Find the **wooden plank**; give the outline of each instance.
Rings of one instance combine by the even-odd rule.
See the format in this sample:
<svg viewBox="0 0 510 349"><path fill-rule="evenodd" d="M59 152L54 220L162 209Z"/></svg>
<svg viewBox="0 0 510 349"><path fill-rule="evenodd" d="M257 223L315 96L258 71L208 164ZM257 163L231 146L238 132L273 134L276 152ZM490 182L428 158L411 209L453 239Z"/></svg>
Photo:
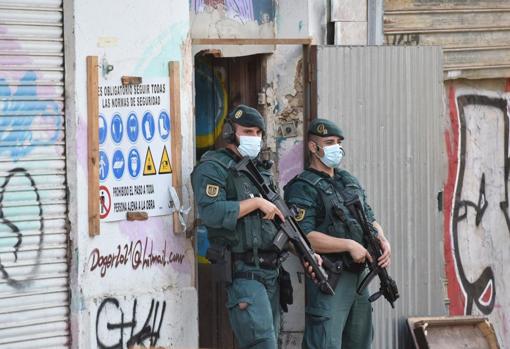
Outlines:
<svg viewBox="0 0 510 349"><path fill-rule="evenodd" d="M499 348L496 335L493 327L485 317L473 316L443 316L439 317L412 317L408 318L408 323L416 348L427 348L442 349L462 347L468 349L480 349L484 348L491 349L495 349Z"/></svg>
<svg viewBox="0 0 510 349"><path fill-rule="evenodd" d="M88 145L88 210L89 236L100 235L99 199L99 135L98 120L99 116L98 87L98 56L87 56L86 60L87 66L87 111L88 117L87 121Z"/></svg>
<svg viewBox="0 0 510 349"><path fill-rule="evenodd" d="M175 61L172 61L168 63L170 86L170 103L171 125L171 140L172 144L169 145L171 149L172 175L172 185L175 189L179 197L182 198L182 146L181 125L180 102L180 71L179 62ZM184 232L179 221L179 212L174 212L173 217L173 230L175 235Z"/></svg>
<svg viewBox="0 0 510 349"><path fill-rule="evenodd" d="M196 38L192 40L192 44L195 45L308 45L312 43L312 38L266 38L268 39L260 38Z"/></svg>
<svg viewBox="0 0 510 349"><path fill-rule="evenodd" d="M496 0L481 0L477 1L455 0L442 0L434 1L412 0L384 0L384 11L405 10L448 9L460 9L473 10L481 8L500 8L504 9L509 7L508 1Z"/></svg>

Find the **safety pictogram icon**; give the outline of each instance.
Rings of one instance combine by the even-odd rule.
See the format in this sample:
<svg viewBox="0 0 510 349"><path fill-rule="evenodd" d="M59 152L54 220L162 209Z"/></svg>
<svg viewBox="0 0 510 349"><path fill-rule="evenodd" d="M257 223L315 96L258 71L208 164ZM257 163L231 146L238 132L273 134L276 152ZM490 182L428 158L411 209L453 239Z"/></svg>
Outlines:
<svg viewBox="0 0 510 349"><path fill-rule="evenodd" d="M100 210L100 218L103 219L107 217L110 211L111 207L111 196L107 187L102 185L99 188L99 194L100 206L99 204Z"/></svg>
<svg viewBox="0 0 510 349"><path fill-rule="evenodd" d="M144 170L143 174L144 176L149 175L153 175L157 174L153 158L152 154L150 150L150 147L148 147L147 153L145 159L144 166Z"/></svg>
<svg viewBox="0 0 510 349"><path fill-rule="evenodd" d="M169 158L166 146L164 146L160 163L159 170L159 174L165 174L172 173L172 169Z"/></svg>

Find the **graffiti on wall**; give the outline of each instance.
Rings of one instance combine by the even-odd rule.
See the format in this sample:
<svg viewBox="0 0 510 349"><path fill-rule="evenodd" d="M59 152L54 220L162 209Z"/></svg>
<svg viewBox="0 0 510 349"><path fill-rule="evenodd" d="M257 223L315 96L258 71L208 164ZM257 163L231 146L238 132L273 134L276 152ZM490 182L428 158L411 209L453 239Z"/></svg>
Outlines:
<svg viewBox="0 0 510 349"><path fill-rule="evenodd" d="M22 168L14 168L8 172L0 189L0 224L6 229L1 229L2 247L8 247L11 255L6 258L11 262L7 263L0 258L0 273L10 286L17 288L27 285L31 278L37 271L39 267L39 262L41 255L44 236L44 231L43 210L38 189L34 180L28 171ZM17 177L22 177L32 189L33 198L35 206L38 211L38 229L39 233L35 262L27 273L20 277L15 277L10 274L9 267L15 265L18 260L18 253L23 241L23 235L17 223L9 218L5 212L5 208L3 204L6 193L9 189L9 183ZM5 242L8 246L3 246ZM23 284L21 281L25 281Z"/></svg>
<svg viewBox="0 0 510 349"><path fill-rule="evenodd" d="M508 183L510 171L509 126L509 97L492 93L458 93L452 86L449 91L450 117L450 130L445 131L445 137L448 160L448 176L444 193L444 228L446 271L448 282L448 293L450 301L450 314L455 315L483 314L488 316L504 337L508 335L506 330L510 325L504 314L510 310L510 300L505 296L508 292L510 272L506 271L503 266L510 262L508 251L510 247L510 219L508 203Z"/></svg>
<svg viewBox="0 0 510 349"><path fill-rule="evenodd" d="M95 328L97 345L99 349L127 349L132 348L137 345L152 347L158 343L166 310L166 301L159 301L151 299L150 304L142 301L140 306L137 299L133 300L126 305L122 305L117 298L110 297L103 300L97 310Z"/></svg>
<svg viewBox="0 0 510 349"><path fill-rule="evenodd" d="M160 252L154 251L154 244L153 240L146 237L145 240L132 241L123 245L118 244L114 251L105 253L99 248L94 248L89 256L89 262L90 272L99 271L102 278L106 275L108 270L119 268L117 267L128 266L133 270L144 269L149 269L158 266L164 267L175 263L182 264L186 254L173 252L167 249L167 242L165 239L163 248Z"/></svg>
<svg viewBox="0 0 510 349"><path fill-rule="evenodd" d="M226 12L227 16L240 22L251 21L256 21L260 24L266 24L274 21L275 11L273 0L190 0L190 8L196 13L204 12L210 9L222 9Z"/></svg>
<svg viewBox="0 0 510 349"><path fill-rule="evenodd" d="M28 169L17 165L16 161L22 161L33 153L52 145L62 138L62 103L54 101L47 97L55 95L55 89L50 86L41 86L36 83L39 77L35 71L12 71L4 73L0 80L0 116L0 157L7 163L11 163L6 169L2 168L4 175L0 177L0 246L4 252L0 258L0 276L12 287L19 288L28 286L39 270L45 232L42 201L45 194L41 192L36 182L36 177L33 173L37 162L32 163L32 168ZM15 268L27 261L20 261L20 251L29 247L36 252L28 268ZM31 242L23 243L30 238L25 236L27 231L31 233ZM21 221L18 217L22 215L26 218Z"/></svg>
<svg viewBox="0 0 510 349"><path fill-rule="evenodd" d="M30 71L24 73L14 86L6 79L0 77L0 96L5 99L0 103L0 113L4 116L0 118L0 141L3 145L0 148L0 155L7 155L13 160L17 160L27 155L33 151L36 146L42 146L55 143L61 135L61 130L63 118L50 118L54 115L59 115L62 111L62 104L54 101L43 100L52 92L42 87L38 87L36 83L38 78L36 72ZM44 132L36 132L32 129L43 123L47 124L47 120L53 120L54 125L47 125L50 131Z"/></svg>
<svg viewBox="0 0 510 349"><path fill-rule="evenodd" d="M384 36L386 45L395 46L416 46L420 44L420 35L416 33L407 33L405 34L387 34Z"/></svg>

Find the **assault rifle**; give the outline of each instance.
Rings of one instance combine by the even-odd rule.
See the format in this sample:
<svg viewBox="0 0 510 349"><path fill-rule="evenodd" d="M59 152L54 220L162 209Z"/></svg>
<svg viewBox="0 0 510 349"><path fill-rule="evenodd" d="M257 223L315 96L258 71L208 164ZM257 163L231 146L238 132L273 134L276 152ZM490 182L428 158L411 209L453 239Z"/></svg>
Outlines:
<svg viewBox="0 0 510 349"><path fill-rule="evenodd" d="M363 207L357 195L355 198L345 203L346 206L362 228L363 232L363 236L367 246L367 249L372 258L372 262L367 262L370 272L361 282L357 289L357 293L360 294L369 284L373 280L375 276L379 276L380 282L380 289L368 298L371 303L383 295L394 309L394 303L399 297L398 289L396 283L389 275L386 269L379 266L377 261L382 254L382 251L379 242L370 229L371 225L367 220Z"/></svg>
<svg viewBox="0 0 510 349"><path fill-rule="evenodd" d="M278 233L273 241L273 245L281 252L288 242L291 241L295 249L299 256L311 266L316 276L319 289L324 293L331 295L335 293L328 280L328 275L324 269L319 265L315 257L309 241L295 220L293 214L279 194L276 192L267 184L252 160L248 157L245 157L236 164L235 169L239 172L245 174L257 188L263 198L271 202L280 210L285 218L283 222L277 217L272 221L278 229Z"/></svg>

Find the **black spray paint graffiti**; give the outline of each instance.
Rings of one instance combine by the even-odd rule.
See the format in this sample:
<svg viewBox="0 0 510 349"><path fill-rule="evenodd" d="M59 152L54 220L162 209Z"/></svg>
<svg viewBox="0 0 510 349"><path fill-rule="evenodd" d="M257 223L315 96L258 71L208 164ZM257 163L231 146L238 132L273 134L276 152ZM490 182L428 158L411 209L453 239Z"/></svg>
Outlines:
<svg viewBox="0 0 510 349"><path fill-rule="evenodd" d="M460 126L460 151L458 183L455 193L455 201L453 212L452 233L454 249L454 255L460 280L466 293L466 301L465 314L472 314L474 304L483 314L490 314L493 310L496 297L495 276L491 266L486 266L476 280L472 282L468 280L461 256L459 242L459 224L467 219L468 208L475 210L475 225L479 226L482 221L488 207L498 204L507 224L507 229L510 233L510 218L508 210L508 183L510 168L509 139L509 125L507 115L507 103L505 99L476 95L464 95L457 98ZM498 203L490 202L486 195L486 177L483 171L480 179L478 200L475 202L462 199L462 192L466 170L466 152L468 132L466 125L465 109L469 106L476 106L495 107L502 111L503 138L504 158L501 159L501 163L504 168L504 200ZM481 299L487 290L491 290L492 294L488 302L481 303Z"/></svg>
<svg viewBox="0 0 510 349"><path fill-rule="evenodd" d="M160 302L152 299L149 309L142 326L138 326L137 313L137 299L133 301L130 320L125 319L125 314L117 299L113 298L105 298L102 302L98 309L96 319L96 340L99 349L127 349L131 348L135 345L139 345L152 347L156 345L160 337L160 333L166 308L166 301ZM121 319L114 323L108 322L113 317ZM125 330L130 330L129 336L124 336ZM115 342L112 344L104 344L107 342ZM104 329L106 328L106 335Z"/></svg>
<svg viewBox="0 0 510 349"><path fill-rule="evenodd" d="M419 34L389 34L385 35L385 45L400 46L416 46L420 44L420 38Z"/></svg>
<svg viewBox="0 0 510 349"><path fill-rule="evenodd" d="M9 171L0 189L0 224L6 225L14 236L16 237L16 241L13 247L14 262L17 262L19 249L23 240L23 236L18 226L6 217L4 211L4 197L11 179L18 175L23 176L28 180L35 195L35 201L38 208L39 224L39 230L40 232L36 260L39 261L42 251L42 247L44 236L44 231L43 210L38 188L34 180L28 171L23 168L14 168ZM16 288L20 288L27 285L30 281L29 279L18 280L10 276L7 265L6 267L0 258L0 272L3 278L6 279L9 285ZM36 273L39 267L39 263L35 263L28 275L33 275Z"/></svg>

